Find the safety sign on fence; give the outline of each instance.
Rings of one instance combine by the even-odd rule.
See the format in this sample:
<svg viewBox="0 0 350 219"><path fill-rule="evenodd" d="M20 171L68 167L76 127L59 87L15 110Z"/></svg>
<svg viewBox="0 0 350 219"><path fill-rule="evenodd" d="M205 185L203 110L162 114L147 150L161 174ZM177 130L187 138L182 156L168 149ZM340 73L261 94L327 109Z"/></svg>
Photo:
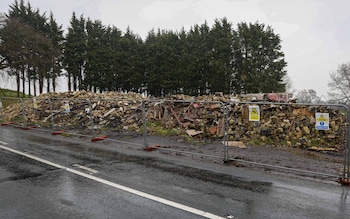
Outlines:
<svg viewBox="0 0 350 219"><path fill-rule="evenodd" d="M38 106L36 98L33 98L33 106L35 110L36 108L37 110Z"/></svg>
<svg viewBox="0 0 350 219"><path fill-rule="evenodd" d="M70 109L69 102L65 102L64 105L65 112L68 113L70 112Z"/></svg>
<svg viewBox="0 0 350 219"><path fill-rule="evenodd" d="M315 127L317 131L318 130L329 130L329 113L315 113L316 123Z"/></svg>
<svg viewBox="0 0 350 219"><path fill-rule="evenodd" d="M249 106L249 121L260 121L260 110L259 106Z"/></svg>

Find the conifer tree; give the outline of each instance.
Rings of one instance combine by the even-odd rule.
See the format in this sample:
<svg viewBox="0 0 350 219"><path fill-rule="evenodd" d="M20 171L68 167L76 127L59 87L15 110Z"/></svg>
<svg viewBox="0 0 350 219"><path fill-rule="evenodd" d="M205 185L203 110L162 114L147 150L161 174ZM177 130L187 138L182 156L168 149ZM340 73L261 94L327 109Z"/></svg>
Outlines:
<svg viewBox="0 0 350 219"><path fill-rule="evenodd" d="M64 46L64 66L67 73L66 74L68 82L68 89L70 92L73 88L74 91L83 85L84 73L86 58L86 49L87 37L85 27L86 22L84 17L80 16L78 19L74 11L72 17L70 21L70 27L68 27L68 32L66 36L66 40Z"/></svg>
<svg viewBox="0 0 350 219"><path fill-rule="evenodd" d="M281 50L281 41L279 36L275 34L270 26L267 27L263 24L257 22L253 24L242 23L238 24L237 30L234 31L234 37L233 48L234 52L233 59L233 84L235 93L258 93L281 92L285 92L285 85L283 82L283 78L286 73L285 68L287 64L284 59L284 54Z"/></svg>

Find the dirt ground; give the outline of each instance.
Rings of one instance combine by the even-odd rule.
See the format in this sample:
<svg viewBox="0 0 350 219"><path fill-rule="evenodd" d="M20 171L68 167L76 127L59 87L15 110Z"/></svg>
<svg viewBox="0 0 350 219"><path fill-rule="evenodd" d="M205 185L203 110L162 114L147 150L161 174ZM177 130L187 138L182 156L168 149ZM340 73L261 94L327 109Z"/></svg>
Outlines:
<svg viewBox="0 0 350 219"><path fill-rule="evenodd" d="M335 151L329 152L322 152L290 147L258 146L250 145L246 145L246 149L233 146L228 146L227 148L229 161L224 161L225 149L221 141L203 142L190 143L179 137L147 136L147 142L150 153L155 153L167 156L175 156L184 159L189 159L200 160L204 162L211 162L220 163L237 167L255 169L262 171L267 171L279 174L284 174L336 181L338 178L343 176L344 170L344 152ZM116 136L107 140L108 144L127 145L128 148L140 149L144 149L145 138L141 135L121 138ZM119 140L123 142L130 142L126 144L119 142Z"/></svg>
<svg viewBox="0 0 350 219"><path fill-rule="evenodd" d="M286 174L291 176L312 178L321 180L336 181L340 178L344 178L344 162L345 150L339 151L326 152L314 151L292 147L259 146L253 145L248 145L244 148L233 146L224 147L222 143L222 139L213 141L197 141L178 136L148 136L146 137L139 133L117 133L107 133L108 138L98 142L108 145L120 147L129 149L147 151L159 156L169 156L187 160L194 160L203 162L220 164L234 167L254 169L258 171L263 171L275 174ZM78 136L67 134L63 135L70 137L74 136L83 140L89 141L91 139L87 136ZM224 160L225 151L227 151L228 160Z"/></svg>

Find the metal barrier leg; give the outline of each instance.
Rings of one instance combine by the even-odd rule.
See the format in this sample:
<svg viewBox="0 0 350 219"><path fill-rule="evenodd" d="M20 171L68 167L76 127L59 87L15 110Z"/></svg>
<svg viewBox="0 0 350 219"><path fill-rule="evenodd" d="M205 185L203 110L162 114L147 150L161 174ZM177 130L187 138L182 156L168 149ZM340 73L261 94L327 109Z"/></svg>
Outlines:
<svg viewBox="0 0 350 219"><path fill-rule="evenodd" d="M91 128L91 132L92 138L93 138L97 137L95 136L94 125L93 110L92 106L91 101L90 99L87 99L89 106L90 110L90 114Z"/></svg>
<svg viewBox="0 0 350 219"><path fill-rule="evenodd" d="M3 110L3 107L2 100L0 97L0 121L2 125L3 121L3 112L2 114Z"/></svg>
<svg viewBox="0 0 350 219"><path fill-rule="evenodd" d="M23 127L21 128L25 128L27 125L25 114L25 110L24 101L22 97L21 99L22 109L23 123Z"/></svg>
<svg viewBox="0 0 350 219"><path fill-rule="evenodd" d="M229 160L228 149L228 121L229 123L228 118L228 109L227 105L224 105L224 116L225 120L224 137L224 142L223 140L224 146L224 162L227 162ZM222 102L221 104L223 104Z"/></svg>
<svg viewBox="0 0 350 219"><path fill-rule="evenodd" d="M142 113L143 127L144 131L143 129L144 145L145 148L149 146L147 136L147 126L146 122L147 118L146 113L146 103L144 100L142 103Z"/></svg>

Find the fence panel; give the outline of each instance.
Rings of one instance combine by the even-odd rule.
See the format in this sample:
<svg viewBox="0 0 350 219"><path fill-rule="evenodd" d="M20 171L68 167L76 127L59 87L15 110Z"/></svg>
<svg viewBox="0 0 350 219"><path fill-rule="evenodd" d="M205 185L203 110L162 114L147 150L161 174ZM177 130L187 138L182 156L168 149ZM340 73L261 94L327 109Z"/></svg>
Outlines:
<svg viewBox="0 0 350 219"><path fill-rule="evenodd" d="M90 100L91 102L91 112L89 116L92 117L93 128L91 129L93 138L104 137L109 137L105 140L110 140L126 142L131 138L136 136L140 136L141 131L143 122L142 117L142 100L126 99L121 98L117 99L107 99L95 98Z"/></svg>
<svg viewBox="0 0 350 219"><path fill-rule="evenodd" d="M168 153L185 154L190 155L196 158L203 156L224 159L224 142L226 133L225 116L225 108L222 102L216 101L192 100L150 100L145 103L146 118L147 144L149 150L159 149L164 153Z"/></svg>
<svg viewBox="0 0 350 219"><path fill-rule="evenodd" d="M242 150L236 147L230 147L230 151L234 156L229 155L230 160L243 162L246 164L260 164L266 167L286 169L308 173L315 173L321 171L319 175L340 176L347 177L348 167L348 162L343 160L348 152L347 129L347 116L348 112L346 107L341 105L294 104L253 102L238 102L229 104L228 127L228 145L232 141L239 141L244 143L248 148L248 150ZM271 156L271 151L280 156ZM317 162L321 160L326 162Z"/></svg>
<svg viewBox="0 0 350 219"><path fill-rule="evenodd" d="M25 127L27 123L26 114L26 113L23 107L23 100L20 98L5 97L1 97L1 124L5 125L6 124L10 124L16 126Z"/></svg>
<svg viewBox="0 0 350 219"><path fill-rule="evenodd" d="M45 109L50 109L48 114L44 115L45 123L51 120L52 128L53 132L62 132L67 134L71 134L83 136L91 136L91 129L92 125L91 118L85 115L90 109L90 100L82 98L81 99L77 98L49 98L48 101L49 106Z"/></svg>
<svg viewBox="0 0 350 219"><path fill-rule="evenodd" d="M187 155L193 158L209 157L226 161L232 161L245 165L259 165L268 168L277 168L327 176L338 176L349 181L349 163L350 158L349 147L349 112L346 106L339 105L270 103L266 102L230 102L199 100L194 99L186 100L157 100L123 97L105 99L99 98L10 98L2 97L0 103L0 115L1 123L12 123L23 128L35 126L55 132L85 136L100 140L114 141L121 145L131 145L151 151L157 149L162 153L174 153L180 156Z"/></svg>
<svg viewBox="0 0 350 219"><path fill-rule="evenodd" d="M23 106L25 110L29 128L30 127L34 127L49 130L51 130L53 126L52 125L51 108L51 104L50 99L34 97L35 98L27 98L24 102Z"/></svg>

